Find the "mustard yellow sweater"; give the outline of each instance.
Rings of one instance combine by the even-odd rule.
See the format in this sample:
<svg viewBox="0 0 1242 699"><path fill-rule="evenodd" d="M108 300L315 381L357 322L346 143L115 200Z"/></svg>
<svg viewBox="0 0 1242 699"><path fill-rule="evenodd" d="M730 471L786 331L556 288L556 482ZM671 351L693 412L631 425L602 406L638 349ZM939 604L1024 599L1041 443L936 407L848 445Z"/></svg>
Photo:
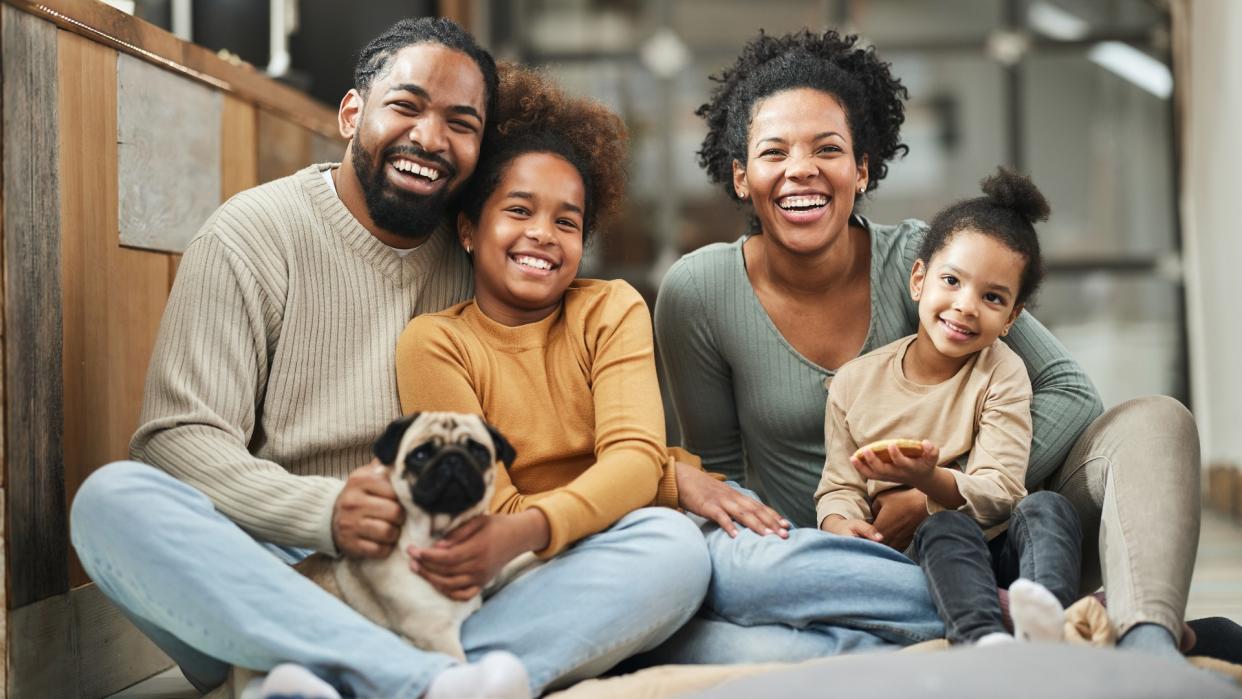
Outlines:
<svg viewBox="0 0 1242 699"><path fill-rule="evenodd" d="M561 308L544 320L512 328L488 319L472 300L411 321L400 337L396 350L398 388L402 411L452 411L479 414L499 429L516 449L517 458L510 470L500 465L492 511L511 514L534 507L542 511L550 525L550 544L537 555L547 559L582 537L604 530L630 511L648 505L677 506L674 457L666 447L664 419L655 366L650 314L641 296L624 281L577 280L568 288ZM678 449L681 460L698 461Z"/></svg>

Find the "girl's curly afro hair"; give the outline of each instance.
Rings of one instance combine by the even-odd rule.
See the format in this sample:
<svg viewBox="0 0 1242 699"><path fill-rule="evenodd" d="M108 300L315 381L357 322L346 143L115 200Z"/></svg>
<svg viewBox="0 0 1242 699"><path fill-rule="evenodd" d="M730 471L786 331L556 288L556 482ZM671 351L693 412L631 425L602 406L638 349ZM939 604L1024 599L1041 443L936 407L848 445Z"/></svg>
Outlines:
<svg viewBox="0 0 1242 699"><path fill-rule="evenodd" d="M502 63L498 65L499 87L495 121L488 128L477 168L462 194L461 211L473 222L478 222L483 205L499 184L510 162L525 153L550 153L560 156L573 165L582 178L586 194L583 237L605 224L616 214L623 200L626 181L627 130L621 118L597 101L569 96L539 71L509 63Z"/></svg>
<svg viewBox="0 0 1242 699"><path fill-rule="evenodd" d="M890 65L880 60L872 47L860 48L856 35L842 36L830 29L821 34L805 30L773 38L762 31L746 44L733 66L710 78L718 84L709 101L695 112L707 122L708 132L698 153L700 163L713 183L723 186L730 197L737 198L732 183L732 161L746 163L748 133L756 102L779 92L807 87L831 94L844 107L858 163L866 156L869 170L867 190L874 190L887 173L887 161L909 150L900 140L900 128L904 120L904 101L909 95L904 85L890 73Z"/></svg>

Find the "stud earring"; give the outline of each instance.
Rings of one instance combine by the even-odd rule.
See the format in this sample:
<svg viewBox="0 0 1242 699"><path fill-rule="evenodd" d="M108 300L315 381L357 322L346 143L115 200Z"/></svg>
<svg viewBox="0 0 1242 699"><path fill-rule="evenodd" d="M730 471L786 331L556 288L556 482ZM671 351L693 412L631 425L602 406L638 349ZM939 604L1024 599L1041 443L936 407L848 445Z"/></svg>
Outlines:
<svg viewBox="0 0 1242 699"><path fill-rule="evenodd" d="M472 246L468 244L465 246L465 250L468 255L472 254L473 250Z"/></svg>
<svg viewBox="0 0 1242 699"><path fill-rule="evenodd" d="M866 185L862 185L858 190L858 196L862 196L865 193L866 189Z"/></svg>
<svg viewBox="0 0 1242 699"><path fill-rule="evenodd" d="M1009 332L1009 328L1005 328L1000 334L1002 337L1007 336Z"/></svg>

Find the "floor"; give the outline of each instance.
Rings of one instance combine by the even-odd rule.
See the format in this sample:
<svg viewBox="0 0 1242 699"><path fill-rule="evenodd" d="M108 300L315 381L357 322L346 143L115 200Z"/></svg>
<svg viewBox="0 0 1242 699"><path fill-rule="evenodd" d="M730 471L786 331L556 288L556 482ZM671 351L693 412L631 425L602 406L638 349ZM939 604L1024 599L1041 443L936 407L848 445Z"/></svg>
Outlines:
<svg viewBox="0 0 1242 699"><path fill-rule="evenodd" d="M1203 516L1199 550L1187 608L1187 618L1223 616L1242 624L1242 525L1211 511L1205 511ZM197 699L199 695L174 668L112 696L107 699Z"/></svg>

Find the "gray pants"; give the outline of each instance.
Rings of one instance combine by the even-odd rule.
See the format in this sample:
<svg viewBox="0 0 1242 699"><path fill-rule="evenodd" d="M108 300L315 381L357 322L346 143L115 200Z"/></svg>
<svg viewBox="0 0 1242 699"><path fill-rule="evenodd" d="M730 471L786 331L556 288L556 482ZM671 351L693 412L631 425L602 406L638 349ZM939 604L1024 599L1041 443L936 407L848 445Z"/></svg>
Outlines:
<svg viewBox="0 0 1242 699"><path fill-rule="evenodd" d="M1062 467L1045 486L1065 496L1078 512L1083 532L1082 592L1093 591L1102 583L1107 593L1109 614L1120 635L1139 622L1158 623L1179 639L1198 543L1200 519L1200 457L1198 432L1190 412L1172 398L1157 396L1137 399L1118 405L1094 421L1077 441Z"/></svg>

